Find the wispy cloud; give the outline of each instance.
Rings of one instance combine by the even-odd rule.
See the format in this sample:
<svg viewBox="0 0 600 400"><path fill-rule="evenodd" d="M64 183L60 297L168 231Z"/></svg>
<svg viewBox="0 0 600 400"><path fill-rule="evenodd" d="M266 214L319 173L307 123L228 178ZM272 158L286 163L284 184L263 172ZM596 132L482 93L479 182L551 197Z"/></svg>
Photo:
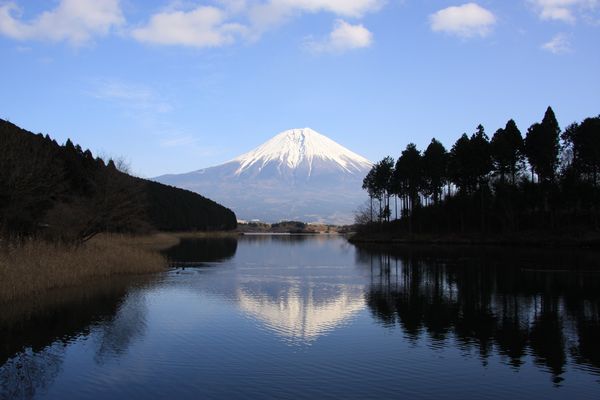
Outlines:
<svg viewBox="0 0 600 400"><path fill-rule="evenodd" d="M183 151L196 157L213 157L217 155L223 154L223 149L213 146L208 146L204 143L202 141L199 134L185 134L172 127L164 130L159 135L163 137L158 142L158 144L164 151L179 152Z"/></svg>
<svg viewBox="0 0 600 400"><path fill-rule="evenodd" d="M152 89L146 86L126 83L114 80L102 80L94 83L93 88L89 92L90 95L98 99L114 102L120 107L142 111L149 111L157 113L165 113L172 110L172 106Z"/></svg>
<svg viewBox="0 0 600 400"><path fill-rule="evenodd" d="M342 20L337 20L332 31L325 39L320 40L308 39L305 43L306 47L311 51L319 53L325 52L332 53L342 53L347 51L370 47L373 41L373 34L361 24L354 25Z"/></svg>
<svg viewBox="0 0 600 400"><path fill-rule="evenodd" d="M555 35L551 40L543 44L541 47L544 50L558 55L567 53L571 52L571 44L567 35L563 33L558 33L560 34Z"/></svg>
<svg viewBox="0 0 600 400"><path fill-rule="evenodd" d="M108 34L112 28L125 24L125 20L121 10L119 0L61 0L53 10L46 11L29 21L25 21L21 18L22 10L15 2L10 2L0 5L0 34L19 40L35 40L66 41L75 46L79 46L88 42L94 37Z"/></svg>
<svg viewBox="0 0 600 400"><path fill-rule="evenodd" d="M474 36L484 37L488 35L496 23L496 17L492 12L482 7L475 3L468 3L463 5L449 7L438 11L430 16L430 27L435 32L441 32L465 38L476 37Z"/></svg>
<svg viewBox="0 0 600 400"><path fill-rule="evenodd" d="M116 108L128 119L134 123L137 132L143 132L143 139L167 151L179 152L184 151L188 154L192 154L199 157L206 157L218 154L222 150L208 146L201 142L201 136L194 132L181 127L177 121L172 119L171 112L174 108L164 95L154 88L149 86L113 79L105 79L92 81L87 95L102 101Z"/></svg>
<svg viewBox="0 0 600 400"><path fill-rule="evenodd" d="M340 17L351 18L360 18L369 13L378 11L386 4L386 0L275 0L270 0L268 1L260 1L248 2L247 12L252 30L259 33L266 31L287 21L292 18L305 13L328 12Z"/></svg>
<svg viewBox="0 0 600 400"><path fill-rule="evenodd" d="M193 145L197 144L198 139L193 137L194 136L186 135L184 136L177 136L166 138L160 141L161 147L177 147Z"/></svg>
<svg viewBox="0 0 600 400"><path fill-rule="evenodd" d="M532 4L541 20L552 20L573 23L577 20L577 15L575 14L594 10L600 6L600 0L528 0L528 2Z"/></svg>
<svg viewBox="0 0 600 400"><path fill-rule="evenodd" d="M358 18L369 12L372 12L380 9L385 2L381 0L354 0L350 1L346 0L272 0L266 3L272 5L280 5L283 7L309 12L328 11L341 16Z"/></svg>

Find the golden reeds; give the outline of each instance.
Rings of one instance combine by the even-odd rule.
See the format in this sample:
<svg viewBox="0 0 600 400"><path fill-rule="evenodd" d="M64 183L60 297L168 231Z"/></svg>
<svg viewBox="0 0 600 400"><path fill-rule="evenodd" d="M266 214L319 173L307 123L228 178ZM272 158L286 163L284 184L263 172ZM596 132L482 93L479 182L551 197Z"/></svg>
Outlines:
<svg viewBox="0 0 600 400"><path fill-rule="evenodd" d="M54 244L38 240L27 240L18 245L5 245L0 251L0 303L35 295L52 289L76 286L81 285L95 279L116 275L130 275L162 271L167 268L167 261L157 250L176 245L179 240L177 236L166 233L140 237L109 235L102 235L80 246L73 246Z"/></svg>

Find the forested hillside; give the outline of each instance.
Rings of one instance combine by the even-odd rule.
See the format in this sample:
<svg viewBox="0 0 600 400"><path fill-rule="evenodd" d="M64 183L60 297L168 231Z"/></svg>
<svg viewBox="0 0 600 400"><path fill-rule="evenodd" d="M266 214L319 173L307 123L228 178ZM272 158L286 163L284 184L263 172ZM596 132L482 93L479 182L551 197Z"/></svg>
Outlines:
<svg viewBox="0 0 600 400"><path fill-rule="evenodd" d="M236 216L232 211L198 194L131 176L120 170L113 160L106 161L93 155L90 150L84 150L69 140L62 146L47 135L33 134L7 121L0 120L0 234L6 237L20 237L34 235L69 241L84 241L101 232L126 232L139 233L154 230L180 231L191 230L227 230L236 228Z"/></svg>

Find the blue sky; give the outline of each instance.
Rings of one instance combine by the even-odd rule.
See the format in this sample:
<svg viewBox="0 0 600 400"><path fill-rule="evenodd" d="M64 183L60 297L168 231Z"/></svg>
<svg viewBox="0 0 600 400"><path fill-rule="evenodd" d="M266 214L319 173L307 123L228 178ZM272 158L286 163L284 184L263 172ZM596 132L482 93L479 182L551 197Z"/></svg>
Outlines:
<svg viewBox="0 0 600 400"><path fill-rule="evenodd" d="M34 132L48 133L62 143L67 137L98 154L125 158L138 175L150 177L166 173L185 172L225 162L289 128L310 127L374 161L386 155L398 156L409 141L424 148L434 136L449 148L462 132L472 133L480 122L490 135L512 117L524 133L529 125L541 119L547 105L552 105L562 126L600 112L600 0L482 0L477 2L436 0L223 0L208 1L104 0L0 1L0 116Z"/></svg>

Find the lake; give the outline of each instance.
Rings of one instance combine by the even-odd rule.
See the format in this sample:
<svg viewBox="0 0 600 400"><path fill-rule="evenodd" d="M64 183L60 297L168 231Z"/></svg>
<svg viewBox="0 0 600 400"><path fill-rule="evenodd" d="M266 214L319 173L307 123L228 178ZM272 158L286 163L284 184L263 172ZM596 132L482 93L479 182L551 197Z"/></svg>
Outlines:
<svg viewBox="0 0 600 400"><path fill-rule="evenodd" d="M600 257L591 251L569 250L413 246L407 247L356 247L338 236L280 236L187 240L167 252L175 268L159 275L98 281L88 287L64 290L1 309L0 319L0 398L94 399L99 398L256 399L388 398L503 399L509 398L598 399L600 395Z"/></svg>

